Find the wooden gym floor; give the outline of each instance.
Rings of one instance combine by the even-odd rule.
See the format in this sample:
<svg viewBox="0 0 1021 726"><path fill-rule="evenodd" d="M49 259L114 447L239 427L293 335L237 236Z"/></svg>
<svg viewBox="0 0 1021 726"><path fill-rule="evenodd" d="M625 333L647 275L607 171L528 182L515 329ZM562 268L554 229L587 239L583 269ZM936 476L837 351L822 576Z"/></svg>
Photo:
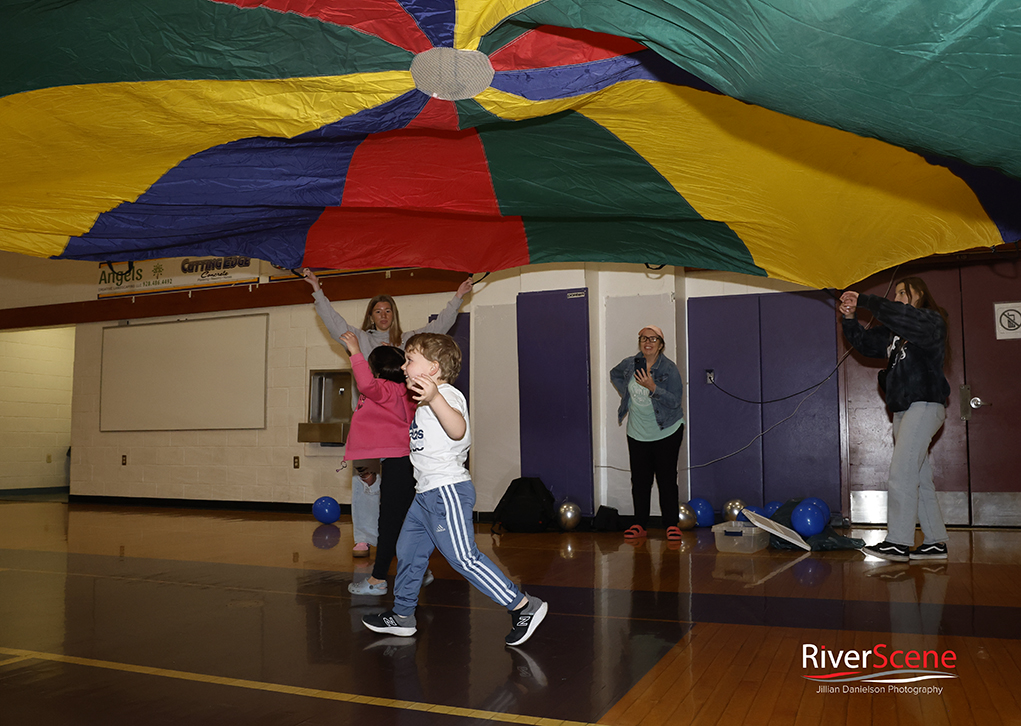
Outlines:
<svg viewBox="0 0 1021 726"><path fill-rule="evenodd" d="M361 627L361 615L388 607L392 599L351 596L346 584L369 571L368 560L352 560L349 517L339 522L339 542L308 515L133 508L46 502L0 502L0 721L4 724L208 724L339 725L523 723L680 724L1021 724L1021 532L1013 530L956 530L951 533L949 561L897 566L850 551L805 554L770 549L750 555L718 554L710 530L687 532L681 544L667 543L659 531L640 544L625 543L621 534L587 532L491 535L487 526L477 526L478 545L529 591L550 602L549 616L530 641L518 650L503 647L510 617L433 557L436 581L424 590L418 614L419 633L411 639L378 636ZM803 653L810 649L953 654L923 680L885 684L839 681L854 667L805 664ZM847 533L875 543L884 531L857 528ZM881 674L874 663L857 673Z"/></svg>

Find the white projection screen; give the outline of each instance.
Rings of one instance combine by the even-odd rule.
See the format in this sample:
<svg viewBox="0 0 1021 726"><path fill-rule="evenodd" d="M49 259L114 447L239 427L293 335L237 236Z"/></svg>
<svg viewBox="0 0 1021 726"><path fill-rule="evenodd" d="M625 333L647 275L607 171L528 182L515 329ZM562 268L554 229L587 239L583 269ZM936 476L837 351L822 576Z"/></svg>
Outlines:
<svg viewBox="0 0 1021 726"><path fill-rule="evenodd" d="M105 432L225 429L260 429L265 427L268 324L268 314L260 314L104 328L103 335L100 405L100 430Z"/></svg>

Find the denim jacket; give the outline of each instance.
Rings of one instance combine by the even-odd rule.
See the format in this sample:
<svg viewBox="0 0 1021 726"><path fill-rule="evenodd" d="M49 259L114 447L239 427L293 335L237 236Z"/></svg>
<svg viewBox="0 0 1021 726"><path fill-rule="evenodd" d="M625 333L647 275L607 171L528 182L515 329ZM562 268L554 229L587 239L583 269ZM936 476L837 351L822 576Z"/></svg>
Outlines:
<svg viewBox="0 0 1021 726"><path fill-rule="evenodd" d="M682 404L683 382L676 364L664 355L660 354L650 370L656 389L651 398L656 421L661 429L665 429L683 419L684 413ZM630 402L629 383L634 378L636 359L643 354L627 357L610 371L611 382L622 398L618 411L618 424L622 423L628 412Z"/></svg>

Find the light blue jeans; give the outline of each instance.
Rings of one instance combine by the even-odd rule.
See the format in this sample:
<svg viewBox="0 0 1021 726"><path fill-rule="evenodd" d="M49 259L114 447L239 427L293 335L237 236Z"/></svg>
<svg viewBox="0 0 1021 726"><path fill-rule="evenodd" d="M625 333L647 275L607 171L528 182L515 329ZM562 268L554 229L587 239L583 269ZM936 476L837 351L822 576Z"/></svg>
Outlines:
<svg viewBox="0 0 1021 726"><path fill-rule="evenodd" d="M354 543L364 542L373 547L377 546L381 475L377 472L375 482L370 486L366 485L360 477L357 471L352 471L352 515ZM367 463L361 460L352 463L356 466Z"/></svg>
<svg viewBox="0 0 1021 726"><path fill-rule="evenodd" d="M948 537L936 495L928 450L934 436L943 425L946 414L943 404L927 402L914 402L906 411L895 413L893 419L894 450L888 482L887 542L913 547L916 523L920 524L926 544L945 542Z"/></svg>

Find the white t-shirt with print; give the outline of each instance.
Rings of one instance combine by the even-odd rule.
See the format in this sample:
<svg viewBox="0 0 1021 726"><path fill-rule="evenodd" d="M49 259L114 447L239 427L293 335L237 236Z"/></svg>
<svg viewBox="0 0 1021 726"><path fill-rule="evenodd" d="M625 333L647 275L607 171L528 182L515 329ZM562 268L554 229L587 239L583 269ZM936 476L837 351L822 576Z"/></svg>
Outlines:
<svg viewBox="0 0 1021 726"><path fill-rule="evenodd" d="M450 384L443 383L438 386L438 391L452 408L458 411L465 418L466 428L463 439L455 441L447 435L431 407L419 405L410 428L410 458L416 478L416 491L421 493L443 486L468 480L470 476L465 464L470 446L470 429L467 403L462 393Z"/></svg>

